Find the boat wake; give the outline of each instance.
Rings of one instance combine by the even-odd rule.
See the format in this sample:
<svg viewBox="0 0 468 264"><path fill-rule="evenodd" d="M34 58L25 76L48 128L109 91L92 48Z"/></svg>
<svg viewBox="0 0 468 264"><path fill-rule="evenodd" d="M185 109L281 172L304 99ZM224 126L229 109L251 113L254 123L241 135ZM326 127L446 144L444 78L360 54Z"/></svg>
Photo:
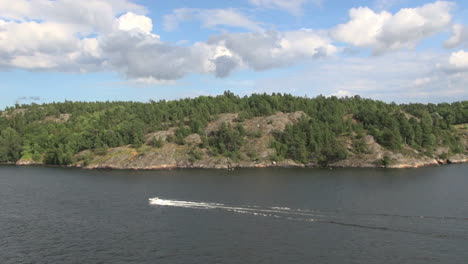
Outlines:
<svg viewBox="0 0 468 264"><path fill-rule="evenodd" d="M296 221L309 222L313 222L337 225L347 227L407 233L435 237L454 238L468 240L468 237L459 235L459 230L447 230L447 225L460 227L466 231L468 227L466 224L467 218L451 217L423 216L418 216L376 213L365 213L321 210L299 209L294 209L287 207L281 207L239 206L228 205L220 203L201 202L163 199L157 197L148 199L151 206L164 207L171 207L208 210L222 210L234 213L245 214Z"/></svg>
<svg viewBox="0 0 468 264"><path fill-rule="evenodd" d="M149 204L154 206L177 207L181 208L200 209L214 209L225 210L231 212L239 213L256 215L261 216L270 216L278 218L285 217L281 215L287 214L296 215L301 215L310 217L315 216L321 216L300 210L293 210L289 208L285 207L278 207L264 208L256 206L231 206L219 203L194 202L190 201L167 200L156 197L156 198L149 198ZM307 220L309 221L315 220L311 218Z"/></svg>

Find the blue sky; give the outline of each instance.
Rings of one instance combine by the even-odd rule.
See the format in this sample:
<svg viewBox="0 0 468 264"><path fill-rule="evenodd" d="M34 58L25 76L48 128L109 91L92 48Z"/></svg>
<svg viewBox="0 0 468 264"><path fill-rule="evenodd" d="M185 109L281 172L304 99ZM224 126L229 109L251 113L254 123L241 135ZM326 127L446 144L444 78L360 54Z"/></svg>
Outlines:
<svg viewBox="0 0 468 264"><path fill-rule="evenodd" d="M391 102L449 102L468 99L468 3L463 1L379 0L364 1L304 0L244 0L238 1L190 0L159 1L141 0L94 0L84 1L62 0L0 1L0 108L19 103L77 100L84 101L129 100L142 101L214 95L230 90L238 94L282 92L311 97L318 95L350 96L355 94Z"/></svg>

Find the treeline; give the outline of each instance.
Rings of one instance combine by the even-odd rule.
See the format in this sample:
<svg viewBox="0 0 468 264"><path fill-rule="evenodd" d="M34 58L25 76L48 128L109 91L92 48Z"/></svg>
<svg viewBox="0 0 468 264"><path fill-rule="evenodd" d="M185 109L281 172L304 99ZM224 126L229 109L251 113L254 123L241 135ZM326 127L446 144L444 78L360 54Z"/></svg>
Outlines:
<svg viewBox="0 0 468 264"><path fill-rule="evenodd" d="M375 137L378 142L388 148L397 150L406 145L430 154L439 145L448 146L453 153L463 151L463 147L454 132L453 125L468 123L468 101L449 104L418 104L398 105L362 98L358 96L343 98L319 96L315 98L296 97L288 94L256 94L240 97L228 91L221 96L202 96L197 98L171 101L129 102L70 102L43 104L22 105L6 108L0 115L0 162L15 162L21 158L59 165L72 163L74 155L84 150L99 150L126 145L141 146L145 141L145 134L177 127L173 141L179 144L184 144L184 138L191 133L201 134L203 141L202 147L210 148L213 155L222 155L232 157L239 157L239 151L244 142L243 138L247 136L242 127L223 126L221 130L207 135L204 128L219 113L239 113L239 122L256 116L269 116L279 111L284 112L302 111L308 115L295 124L287 127L284 132L275 133L275 140L271 143L277 153L272 159L290 158L303 162L325 162L346 157L345 138L351 138L356 151L366 152L361 141L364 135L369 134Z"/></svg>

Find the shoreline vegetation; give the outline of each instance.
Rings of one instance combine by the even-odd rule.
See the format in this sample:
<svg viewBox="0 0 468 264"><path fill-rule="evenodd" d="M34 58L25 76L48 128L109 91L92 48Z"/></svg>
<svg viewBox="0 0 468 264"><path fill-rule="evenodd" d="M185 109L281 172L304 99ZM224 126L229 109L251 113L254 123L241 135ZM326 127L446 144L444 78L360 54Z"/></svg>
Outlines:
<svg viewBox="0 0 468 264"><path fill-rule="evenodd" d="M320 96L313 98L298 97L285 94L256 94L240 97L226 90L223 95L213 97L207 96L172 101L128 102L70 102L42 104L16 105L0 112L0 164L33 165L46 165L95 169L130 169L139 170L189 168L223 169L277 167L315 167L412 168L435 165L468 162L468 101L436 104L397 104L362 98L358 96L341 98Z"/></svg>

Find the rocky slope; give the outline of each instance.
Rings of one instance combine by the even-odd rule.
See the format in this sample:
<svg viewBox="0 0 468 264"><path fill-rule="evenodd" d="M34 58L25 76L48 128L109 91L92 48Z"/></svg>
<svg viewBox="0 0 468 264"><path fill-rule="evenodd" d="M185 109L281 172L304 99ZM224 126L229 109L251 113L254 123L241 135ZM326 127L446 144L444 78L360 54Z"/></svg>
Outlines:
<svg viewBox="0 0 468 264"><path fill-rule="evenodd" d="M175 128L146 135L147 143L138 149L127 146L109 149L103 153L93 153L87 150L75 156L77 161L73 166L89 169L157 169L192 168L207 168L220 169L258 167L315 167L319 164L304 164L289 160L273 161L272 157L276 152L271 146L274 131L283 131L287 125L298 121L304 114L303 112L285 113L280 112L274 115L266 117L257 117L239 122L237 114L221 114L205 128L205 134L218 130L224 122L243 126L249 136L245 137L245 143L241 149L241 157L236 159L212 155L208 149L201 147L201 137L197 134L192 134L186 137L184 146L168 142L168 137L174 136ZM438 148L435 152L433 157L429 157L407 146L400 151L396 152L385 149L376 142L372 136L366 134L364 141L367 149L366 153L356 154L351 143L347 144L348 155L346 159L328 164L329 167L377 167L400 168L411 168L450 163L462 163L468 161L466 147L465 153L443 158L436 158L447 152L447 148ZM465 125L457 128L466 146L468 141L468 130ZM148 145L153 138L158 138L162 140L162 146L158 148L152 147ZM32 164L28 161L20 160L17 165L25 165Z"/></svg>

